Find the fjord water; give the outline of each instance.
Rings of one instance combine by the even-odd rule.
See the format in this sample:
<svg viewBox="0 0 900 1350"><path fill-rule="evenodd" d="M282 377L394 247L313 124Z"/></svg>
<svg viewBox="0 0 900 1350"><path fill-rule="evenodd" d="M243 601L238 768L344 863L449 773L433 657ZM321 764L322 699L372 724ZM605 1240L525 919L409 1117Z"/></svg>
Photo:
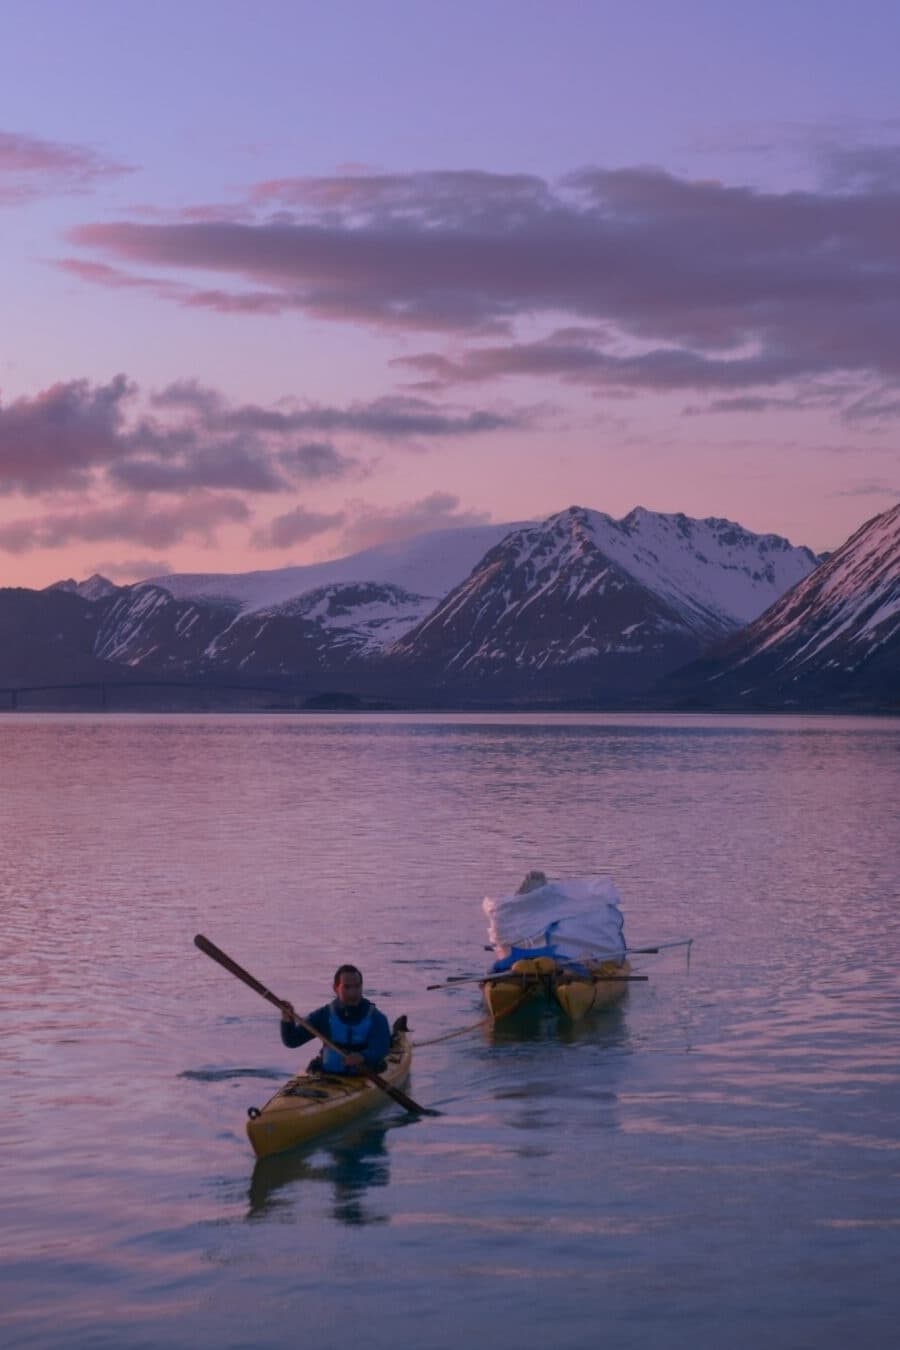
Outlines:
<svg viewBox="0 0 900 1350"><path fill-rule="evenodd" d="M900 721L795 717L507 716L33 717L12 714L0 721L3 1175L0 1191L0 1342L15 1347L334 1347L581 1346L608 1339L618 1347L889 1347L896 1338L900 1085ZM481 897L513 888L531 866L558 877L612 874L623 893L627 940L637 946L694 936L694 946L635 959L650 981L633 984L622 1008L569 1029L551 1017L485 1030L475 983L432 992L425 986L486 965ZM391 1017L406 1011L418 1045L409 1092L444 1114L413 1121L394 1106L316 1147L255 1166L242 1123L309 1054L281 1048L275 1011L193 948L202 930L271 988L306 1010L325 1000L338 961L362 964L369 992Z"/></svg>

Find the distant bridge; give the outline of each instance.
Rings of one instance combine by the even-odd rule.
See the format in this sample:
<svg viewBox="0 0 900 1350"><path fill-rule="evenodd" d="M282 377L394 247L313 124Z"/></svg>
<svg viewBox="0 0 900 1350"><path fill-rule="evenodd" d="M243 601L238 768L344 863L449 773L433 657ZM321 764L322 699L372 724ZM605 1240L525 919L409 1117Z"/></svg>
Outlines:
<svg viewBox="0 0 900 1350"><path fill-rule="evenodd" d="M7 701L6 711L21 711L21 701L31 696L54 694L73 696L83 706L78 696L94 694L96 699L91 700L99 710L107 711L117 695L124 695L123 702L127 702L127 696L142 691L151 692L190 691L201 701L205 695L242 694L251 699L254 695L279 696L298 707L302 705L302 699L309 695L309 690L301 692L295 685L262 683L204 682L165 680L134 680L130 681L91 681L35 684L0 687L0 698Z"/></svg>

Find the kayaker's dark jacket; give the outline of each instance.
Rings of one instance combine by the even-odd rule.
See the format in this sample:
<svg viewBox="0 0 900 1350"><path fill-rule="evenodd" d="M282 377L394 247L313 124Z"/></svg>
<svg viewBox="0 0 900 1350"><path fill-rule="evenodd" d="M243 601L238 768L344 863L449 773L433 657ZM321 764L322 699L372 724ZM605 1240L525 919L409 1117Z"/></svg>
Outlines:
<svg viewBox="0 0 900 1350"><path fill-rule="evenodd" d="M391 1034L387 1018L371 1003L365 999L353 1007L342 1004L337 998L329 1004L324 1005L308 1015L305 1019L330 1040L362 1055L367 1066L376 1071L383 1066L390 1048ZM280 1025L283 1045L292 1048L300 1046L314 1038L303 1027L282 1021ZM362 1042L354 1030L369 1021L368 1033ZM329 1057L327 1049L323 1047L324 1066L329 1069Z"/></svg>

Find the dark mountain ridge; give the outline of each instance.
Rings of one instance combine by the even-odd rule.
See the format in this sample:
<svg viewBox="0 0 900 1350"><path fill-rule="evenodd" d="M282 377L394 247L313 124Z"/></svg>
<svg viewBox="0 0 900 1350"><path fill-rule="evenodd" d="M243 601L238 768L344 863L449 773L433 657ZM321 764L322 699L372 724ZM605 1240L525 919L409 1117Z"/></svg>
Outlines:
<svg viewBox="0 0 900 1350"><path fill-rule="evenodd" d="M660 685L657 691L662 698L688 701L697 706L740 708L766 707L875 708L900 708L900 504L863 524L846 543L829 555L820 566L750 624Z"/></svg>
<svg viewBox="0 0 900 1350"><path fill-rule="evenodd" d="M620 520L576 506L540 522L491 532L487 550L466 574L462 563L478 546L470 530L455 556L453 532L415 541L407 562L400 548L358 556L420 583L420 592L395 582L353 577L354 559L340 560L331 578L323 565L264 574L173 578L116 588L103 577L65 582L41 592L0 590L0 685L8 689L95 681L122 688L198 689L210 702L256 689L281 707L315 698L318 706L358 706L374 699L410 706L526 706L737 707L896 706L900 551L900 506L869 522L825 561L777 536L757 536L730 521L651 513L639 507ZM453 577L461 578L435 602L435 577ZM307 577L319 584L296 591Z"/></svg>

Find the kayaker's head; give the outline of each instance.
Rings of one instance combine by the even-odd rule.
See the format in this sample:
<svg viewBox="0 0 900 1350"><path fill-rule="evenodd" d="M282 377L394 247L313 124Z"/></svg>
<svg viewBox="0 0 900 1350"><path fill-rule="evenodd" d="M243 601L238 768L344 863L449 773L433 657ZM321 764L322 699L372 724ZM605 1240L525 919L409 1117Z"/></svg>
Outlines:
<svg viewBox="0 0 900 1350"><path fill-rule="evenodd" d="M349 964L344 964L339 967L334 976L333 986L336 996L340 1003L352 1007L359 1005L363 997L363 977L358 968Z"/></svg>

